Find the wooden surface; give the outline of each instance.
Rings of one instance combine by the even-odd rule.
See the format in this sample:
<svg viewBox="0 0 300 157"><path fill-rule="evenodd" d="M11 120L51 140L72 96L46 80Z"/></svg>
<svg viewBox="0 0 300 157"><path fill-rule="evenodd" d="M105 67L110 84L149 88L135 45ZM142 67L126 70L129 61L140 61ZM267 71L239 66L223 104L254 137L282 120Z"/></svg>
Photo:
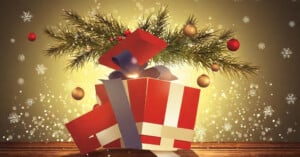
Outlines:
<svg viewBox="0 0 300 157"><path fill-rule="evenodd" d="M175 152L182 157L237 157L256 156L260 156L264 157L266 156L275 157L279 156L288 157L300 157L300 143L214 143L207 142L203 143L194 143L192 146L192 150L180 150ZM80 155L78 150L75 144L71 143L54 142L52 143L0 143L0 157L5 156L9 157L22 156L36 156L51 157L55 156L70 157L82 157L86 155ZM101 149L103 150L98 150L89 154L89 156L94 157L154 157L155 155L149 151L141 150L117 149Z"/></svg>

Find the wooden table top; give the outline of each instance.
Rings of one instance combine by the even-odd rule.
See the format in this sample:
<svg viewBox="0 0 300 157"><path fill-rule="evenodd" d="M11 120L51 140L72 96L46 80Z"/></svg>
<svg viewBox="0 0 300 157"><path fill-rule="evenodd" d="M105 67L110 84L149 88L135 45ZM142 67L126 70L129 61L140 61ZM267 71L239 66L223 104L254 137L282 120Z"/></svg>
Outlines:
<svg viewBox="0 0 300 157"><path fill-rule="evenodd" d="M229 157L264 156L262 157L268 156L273 157L275 156L300 157L300 143L274 143L276 142L268 143L245 143L235 142L237 143L229 142L220 143L212 142L205 142L203 143L192 143L192 150L181 150L174 152L183 157ZM51 157L55 156L68 157L83 157L87 155L81 155L78 150L74 143L60 142L51 142L45 143L37 142L33 143L21 142L6 142L4 143L0 143L0 157L5 156L9 157L16 156L36 156ZM153 157L155 156L152 152L144 150L117 149L100 149L96 151L91 153L87 156L94 157Z"/></svg>

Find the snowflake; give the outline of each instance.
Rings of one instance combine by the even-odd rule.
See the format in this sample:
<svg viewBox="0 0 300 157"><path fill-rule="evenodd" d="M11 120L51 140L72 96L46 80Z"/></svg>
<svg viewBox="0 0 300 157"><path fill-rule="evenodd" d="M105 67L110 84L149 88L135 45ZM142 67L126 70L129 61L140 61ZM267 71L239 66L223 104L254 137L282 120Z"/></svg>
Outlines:
<svg viewBox="0 0 300 157"><path fill-rule="evenodd" d="M260 50L264 50L266 46L265 47L265 43L261 42L259 43L258 44L258 49Z"/></svg>
<svg viewBox="0 0 300 157"><path fill-rule="evenodd" d="M35 103L33 99L31 98L30 98L26 100L26 104L29 106L31 106Z"/></svg>
<svg viewBox="0 0 300 157"><path fill-rule="evenodd" d="M17 82L19 85L23 85L24 83L24 79L22 78L18 78Z"/></svg>
<svg viewBox="0 0 300 157"><path fill-rule="evenodd" d="M224 130L226 131L230 131L232 127L233 126L229 123L225 123L224 126Z"/></svg>
<svg viewBox="0 0 300 157"><path fill-rule="evenodd" d="M250 89L248 93L248 95L252 97L256 96L256 89Z"/></svg>
<svg viewBox="0 0 300 157"><path fill-rule="evenodd" d="M244 16L242 20L244 23L249 23L250 22L250 18L248 16Z"/></svg>
<svg viewBox="0 0 300 157"><path fill-rule="evenodd" d="M295 27L296 24L295 21L289 21L288 25L292 28Z"/></svg>
<svg viewBox="0 0 300 157"><path fill-rule="evenodd" d="M42 103L46 97L44 94L40 93L39 97L40 95L40 98L39 98Z"/></svg>
<svg viewBox="0 0 300 157"><path fill-rule="evenodd" d="M23 54L19 54L18 56L18 60L21 62L25 61L25 55Z"/></svg>
<svg viewBox="0 0 300 157"><path fill-rule="evenodd" d="M283 48L283 51L282 49L281 53L284 59L289 58L290 58L290 56L294 53L289 49L291 48Z"/></svg>
<svg viewBox="0 0 300 157"><path fill-rule="evenodd" d="M10 41L11 43L15 43L16 40L13 38L11 38Z"/></svg>
<svg viewBox="0 0 300 157"><path fill-rule="evenodd" d="M20 116L18 115L14 112L12 113L10 113L8 118L11 124L12 123L18 123L20 119Z"/></svg>
<svg viewBox="0 0 300 157"><path fill-rule="evenodd" d="M263 111L265 116L272 116L272 115L274 111L271 106L267 106L263 109L265 110Z"/></svg>
<svg viewBox="0 0 300 157"><path fill-rule="evenodd" d="M296 103L297 98L293 93L289 93L286 98L287 104L295 104L295 101Z"/></svg>
<svg viewBox="0 0 300 157"><path fill-rule="evenodd" d="M24 115L25 117L29 117L30 113L29 115L29 112L25 112Z"/></svg>
<svg viewBox="0 0 300 157"><path fill-rule="evenodd" d="M23 22L31 22L31 20L33 17L33 16L30 12L30 11L25 12L24 10L23 13L20 17L23 19Z"/></svg>
<svg viewBox="0 0 300 157"><path fill-rule="evenodd" d="M42 64L38 64L36 67L37 74L40 75L42 75L46 73L44 72L48 69Z"/></svg>
<svg viewBox="0 0 300 157"><path fill-rule="evenodd" d="M13 105L12 110L17 110L17 108L18 107L14 106Z"/></svg>
<svg viewBox="0 0 300 157"><path fill-rule="evenodd" d="M287 134L289 134L293 132L294 131L293 128L288 128L287 130Z"/></svg>
<svg viewBox="0 0 300 157"><path fill-rule="evenodd" d="M195 140L197 141L201 140L199 141L203 140L206 135L206 129L204 128L199 128L195 130Z"/></svg>

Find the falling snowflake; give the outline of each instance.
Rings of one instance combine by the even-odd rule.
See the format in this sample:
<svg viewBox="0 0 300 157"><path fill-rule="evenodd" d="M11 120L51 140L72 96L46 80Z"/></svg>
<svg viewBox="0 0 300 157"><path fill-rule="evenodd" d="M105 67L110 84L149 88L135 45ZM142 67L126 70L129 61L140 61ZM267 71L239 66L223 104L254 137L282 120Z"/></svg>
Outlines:
<svg viewBox="0 0 300 157"><path fill-rule="evenodd" d="M10 41L11 43L15 43L16 40L13 38L11 38Z"/></svg>
<svg viewBox="0 0 300 157"><path fill-rule="evenodd" d="M265 110L263 111L265 116L272 116L272 115L274 111L272 107L271 106L267 106L263 109Z"/></svg>
<svg viewBox="0 0 300 157"><path fill-rule="evenodd" d="M205 31L206 34L210 34L214 32L214 29L209 29Z"/></svg>
<svg viewBox="0 0 300 157"><path fill-rule="evenodd" d="M31 22L31 21L33 17L33 16L30 12L30 11L25 12L27 11L23 11L23 14L19 17L21 17L22 20L23 18L23 22Z"/></svg>
<svg viewBox="0 0 300 157"><path fill-rule="evenodd" d="M42 64L38 64L36 67L37 74L40 75L44 75L46 70L48 69Z"/></svg>
<svg viewBox="0 0 300 157"><path fill-rule="evenodd" d="M224 130L226 131L230 131L232 127L233 126L229 123L225 123L224 126Z"/></svg>
<svg viewBox="0 0 300 157"><path fill-rule="evenodd" d="M22 78L18 78L17 82L19 85L23 85L24 83L24 79Z"/></svg>
<svg viewBox="0 0 300 157"><path fill-rule="evenodd" d="M12 123L18 123L20 119L20 116L14 112L12 113L10 113L8 118L11 124Z"/></svg>
<svg viewBox="0 0 300 157"><path fill-rule="evenodd" d="M18 60L21 62L25 61L25 55L23 54L19 54L18 56Z"/></svg>
<svg viewBox="0 0 300 157"><path fill-rule="evenodd" d="M143 7L139 1L138 3L137 1L136 6L140 11L143 10Z"/></svg>
<svg viewBox="0 0 300 157"><path fill-rule="evenodd" d="M295 101L296 103L297 98L293 93L289 93L286 98L287 104L295 104Z"/></svg>
<svg viewBox="0 0 300 157"><path fill-rule="evenodd" d="M39 102L43 102L46 97L44 94L40 93L40 95L38 96L40 96L39 100L41 101Z"/></svg>
<svg viewBox="0 0 300 157"><path fill-rule="evenodd" d="M29 117L30 113L29 115L29 112L25 112L24 115L25 117Z"/></svg>
<svg viewBox="0 0 300 157"><path fill-rule="evenodd" d="M248 91L248 95L252 97L256 96L257 94L257 89L259 88L258 84L251 83L250 86L250 90Z"/></svg>
<svg viewBox="0 0 300 157"><path fill-rule="evenodd" d="M206 129L204 128L199 128L195 129L195 140L198 141L202 141L206 135Z"/></svg>
<svg viewBox="0 0 300 157"><path fill-rule="evenodd" d="M256 89L250 89L248 93L248 95L252 97L256 96Z"/></svg>
<svg viewBox="0 0 300 157"><path fill-rule="evenodd" d="M17 108L18 107L14 106L13 105L12 110L17 110Z"/></svg>
<svg viewBox="0 0 300 157"><path fill-rule="evenodd" d="M294 132L296 131L292 128L290 126L287 130L287 134L289 134Z"/></svg>
<svg viewBox="0 0 300 157"><path fill-rule="evenodd" d="M248 16L244 16L242 20L244 23L249 23L250 22L250 18Z"/></svg>
<svg viewBox="0 0 300 157"><path fill-rule="evenodd" d="M258 49L260 50L264 50L266 46L265 47L265 43L261 42L259 43L258 44Z"/></svg>
<svg viewBox="0 0 300 157"><path fill-rule="evenodd" d="M282 49L281 53L284 59L289 58L290 58L290 56L294 53L289 49L291 48L283 48L283 51Z"/></svg>
<svg viewBox="0 0 300 157"><path fill-rule="evenodd" d="M289 21L288 25L292 28L295 27L296 24L295 21Z"/></svg>
<svg viewBox="0 0 300 157"><path fill-rule="evenodd" d="M25 103L29 106L31 106L35 103L33 99L32 98L28 98L30 99L27 99Z"/></svg>

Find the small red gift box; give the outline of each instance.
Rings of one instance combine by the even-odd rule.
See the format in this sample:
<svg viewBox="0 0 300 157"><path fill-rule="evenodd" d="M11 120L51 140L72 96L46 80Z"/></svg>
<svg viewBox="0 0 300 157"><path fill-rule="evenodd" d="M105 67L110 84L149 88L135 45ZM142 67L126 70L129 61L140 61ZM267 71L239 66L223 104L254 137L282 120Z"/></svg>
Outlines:
<svg viewBox="0 0 300 157"><path fill-rule="evenodd" d="M73 139L82 154L85 154L94 150L100 147L110 148L113 147L117 147L117 148L121 147L121 142L120 140L121 136L111 105L103 101L108 100L104 87L99 85L96 91L102 93L97 95L103 100L102 104L98 107L96 107L91 111L73 120L66 124L65 124Z"/></svg>

